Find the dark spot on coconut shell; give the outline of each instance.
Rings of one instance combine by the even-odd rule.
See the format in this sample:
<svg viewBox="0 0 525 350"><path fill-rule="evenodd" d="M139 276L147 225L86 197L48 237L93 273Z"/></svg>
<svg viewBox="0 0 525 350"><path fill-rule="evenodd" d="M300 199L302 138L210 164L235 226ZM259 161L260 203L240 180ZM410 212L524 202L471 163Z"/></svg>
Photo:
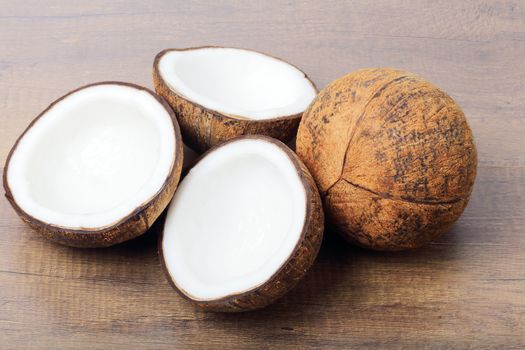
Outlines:
<svg viewBox="0 0 525 350"><path fill-rule="evenodd" d="M462 110L447 94L412 73L382 68L359 70L330 83L320 94L303 116L297 140L297 144L310 143L310 147L298 147L298 154L312 172L318 183L329 185L323 191L326 210L332 226L349 240L363 246L380 250L397 250L417 247L445 232L458 219L468 202L476 174L477 156L472 134ZM342 163L342 169L333 165Z"/></svg>

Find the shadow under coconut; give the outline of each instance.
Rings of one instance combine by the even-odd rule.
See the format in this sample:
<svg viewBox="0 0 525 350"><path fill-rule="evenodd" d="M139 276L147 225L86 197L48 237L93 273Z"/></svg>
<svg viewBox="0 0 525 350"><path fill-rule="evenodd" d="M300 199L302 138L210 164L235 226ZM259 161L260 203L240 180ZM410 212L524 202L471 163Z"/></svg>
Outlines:
<svg viewBox="0 0 525 350"><path fill-rule="evenodd" d="M165 214L164 212L145 233L131 240L107 248L78 248L60 245L46 240L42 237L37 237L40 244L46 245L42 248L49 256L53 256L53 261L64 268L59 269L52 266L46 269L60 272L56 277L85 279L95 281L108 281L136 283L142 284L154 282L150 279L151 269L159 270L158 264L157 243L164 224Z"/></svg>
<svg viewBox="0 0 525 350"><path fill-rule="evenodd" d="M313 314L315 310L328 308L332 306L331 298L339 292L342 288L350 300L357 300L360 294L359 286L353 283L351 271L355 262L355 256L353 252L356 248L349 245L337 235L325 234L319 254L313 265L302 280L293 289L280 299L263 309L237 313L206 313L208 320L215 320L223 322L236 321L270 324L275 323L275 315L279 313L279 322L293 321L298 318L302 318L307 314ZM223 325L228 326L228 322Z"/></svg>
<svg viewBox="0 0 525 350"><path fill-rule="evenodd" d="M361 271L364 265L368 264L370 269L382 274L402 277L419 271L423 272L427 268L432 267L432 272L431 277L435 279L442 277L446 277L446 272L434 267L447 264L450 267L450 261L457 260L460 256L460 240L456 224L449 231L434 241L428 243L418 248L411 249L400 251L377 251L355 246L339 237L340 242L355 255L355 262L357 271ZM332 236L338 236L336 233Z"/></svg>
<svg viewBox="0 0 525 350"><path fill-rule="evenodd" d="M122 243L109 248L110 249L128 251L135 253L146 251L154 251L155 255L157 254L157 247L158 239L161 234L163 229L166 216L166 210L164 210L157 220L153 224L144 234L131 240Z"/></svg>
<svg viewBox="0 0 525 350"><path fill-rule="evenodd" d="M112 326L108 320L115 320L122 316L130 302L138 300L137 295L145 294L153 296L164 283L164 277L158 264L157 249L157 238L163 226L163 214L146 233L130 241L107 248L76 248L60 245L47 240L36 233L28 230L21 238L21 242L14 247L13 256L20 267L12 269L24 277L24 288L20 288L20 298L26 301L35 315L35 324L58 324L70 330L78 330L83 331L86 324Z"/></svg>
<svg viewBox="0 0 525 350"><path fill-rule="evenodd" d="M195 319L209 321L222 332L234 334L241 332L251 333L254 327L267 327L271 325L280 332L289 332L295 329L307 326L309 321L317 317L341 310L366 312L369 305L378 302L382 299L391 299L394 293L392 285L401 285L410 288L411 279L423 278L432 278L434 285L440 285L440 279L446 278L448 272L445 266L458 257L456 225L436 242L428 244L418 249L400 252L378 252L353 246L334 232L326 232L318 257L304 279L286 295L264 309L241 313L215 313L202 311L185 301L173 290L170 296L181 299L181 304L195 312ZM159 236L163 229L166 213L165 211L146 233L132 240L107 248L84 249L59 246L51 242L44 241L66 267L69 260L82 261L88 270L81 276L63 276L99 281L108 280L117 282L147 284L154 286L168 282L157 280L164 277L158 262L157 246ZM90 273L89 264L98 266ZM65 270L65 274L77 274ZM158 273L150 274L155 269ZM148 269L143 265L151 265Z"/></svg>
<svg viewBox="0 0 525 350"><path fill-rule="evenodd" d="M227 314L202 312L201 316L207 321L214 322L214 326L227 333L246 332L251 334L253 327L273 325L279 332L288 332L309 326L308 320L319 319L320 315L341 314L341 310L346 310L350 313L357 311L365 314L374 310L374 305L382 305L399 299L399 289L407 290L407 305L412 294L416 292L418 279L426 282L425 287L430 289L443 285L451 272L445 267L458 258L458 248L453 244L430 243L418 249L398 252L380 252L354 246L333 232L326 232L320 252L314 264L305 277L298 285L282 298L264 309L241 313ZM448 243L456 233L454 228L443 237Z"/></svg>
<svg viewBox="0 0 525 350"><path fill-rule="evenodd" d="M102 256L106 255L119 256L126 258L138 259L145 258L157 255L157 246L158 238L162 231L164 224L166 213L165 210L149 229L143 234L133 239L110 247L104 248L85 249L81 248L69 248L75 250L79 254Z"/></svg>

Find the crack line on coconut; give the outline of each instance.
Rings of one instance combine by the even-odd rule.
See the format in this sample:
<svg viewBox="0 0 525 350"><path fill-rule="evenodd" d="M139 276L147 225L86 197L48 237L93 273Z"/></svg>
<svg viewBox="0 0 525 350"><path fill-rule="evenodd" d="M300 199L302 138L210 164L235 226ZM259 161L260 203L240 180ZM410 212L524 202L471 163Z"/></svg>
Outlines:
<svg viewBox="0 0 525 350"><path fill-rule="evenodd" d="M399 201L410 203L426 205L442 205L453 204L460 201L465 199L462 197L458 197L448 200L437 200L429 198L427 199L419 199L408 197L401 197L393 196L387 193L383 192L377 192L365 187L358 184L352 182L344 178L342 178L336 182L332 188L334 187L342 181L358 189L368 192L384 199ZM326 194L326 197L330 195L329 190Z"/></svg>
<svg viewBox="0 0 525 350"><path fill-rule="evenodd" d="M343 161L338 179L323 192L322 190L323 196L327 195L331 188L335 186L342 177L346 164L348 155L350 151L350 146L355 136L358 131L358 127L363 124L363 118L367 115L366 111L369 104L372 100L378 96L390 86L397 82L412 77L409 75L405 75L394 79L387 82L379 88L374 92L370 94L362 109L362 112L353 126L349 125L352 129L351 134L348 140L345 152L344 151Z"/></svg>

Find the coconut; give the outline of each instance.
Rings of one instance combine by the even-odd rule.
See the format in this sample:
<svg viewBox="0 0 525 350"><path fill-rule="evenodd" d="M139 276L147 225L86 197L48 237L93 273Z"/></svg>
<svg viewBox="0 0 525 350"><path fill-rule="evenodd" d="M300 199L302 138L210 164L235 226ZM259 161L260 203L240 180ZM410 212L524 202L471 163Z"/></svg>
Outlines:
<svg viewBox="0 0 525 350"><path fill-rule="evenodd" d="M66 245L80 247L103 247L126 241L143 233L149 228L166 206L172 197L179 180L183 158L183 150L179 128L172 110L162 99L147 89L133 84L114 82L104 82L81 87L58 99L37 116L15 143L8 156L4 170L3 182L7 199L22 219L48 239Z"/></svg>
<svg viewBox="0 0 525 350"><path fill-rule="evenodd" d="M170 103L176 113L185 142L200 153L215 145L238 136L248 134L258 134L270 136L285 142L294 137L302 114L317 93L316 87L306 74L294 66L279 59L260 53L243 49L216 47L199 47L186 49L170 49L160 52L155 58L153 70L153 78L156 91Z"/></svg>
<svg viewBox="0 0 525 350"><path fill-rule="evenodd" d="M306 168L289 148L279 141L268 137L255 135L242 137L228 141L208 151L183 179L168 209L162 237L159 243L159 255L167 277L174 288L184 297L204 309L214 311L243 311L261 308L271 303L291 289L304 275L315 259L321 243L323 232L323 216L321 200L313 179Z"/></svg>
<svg viewBox="0 0 525 350"><path fill-rule="evenodd" d="M379 250L398 250L417 247L434 239L449 229L462 213L469 199L476 175L477 157L471 130L461 109L447 94L412 73L385 68L359 70L334 81L321 91L304 115L297 136L297 153L310 170L319 187L328 221L347 239L361 246Z"/></svg>

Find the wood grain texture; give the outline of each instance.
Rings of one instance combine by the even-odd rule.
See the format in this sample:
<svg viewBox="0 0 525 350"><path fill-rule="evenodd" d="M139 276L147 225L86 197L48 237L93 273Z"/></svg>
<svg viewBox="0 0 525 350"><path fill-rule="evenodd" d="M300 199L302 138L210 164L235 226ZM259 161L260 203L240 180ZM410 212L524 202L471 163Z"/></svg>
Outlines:
<svg viewBox="0 0 525 350"><path fill-rule="evenodd" d="M468 208L449 234L418 250L401 253L377 253L352 247L327 231L319 257L305 279L290 294L266 309L252 313L225 315L200 312L174 292L162 274L156 253L159 222L143 237L108 249L82 250L51 244L30 230L20 220L4 198L0 198L0 349L76 348L105 349L153 348L306 348L311 347L524 349L525 345L525 3L521 1L354 1L300 1L220 2L70 1L0 1L0 163L4 163L11 146L30 121L53 100L80 85L105 80L124 80L152 88L151 67L155 54L164 48L215 45L246 47L276 55L302 68L320 88L341 75L362 67L387 66L413 71L447 91L463 108L474 134L478 150L478 176Z"/></svg>

